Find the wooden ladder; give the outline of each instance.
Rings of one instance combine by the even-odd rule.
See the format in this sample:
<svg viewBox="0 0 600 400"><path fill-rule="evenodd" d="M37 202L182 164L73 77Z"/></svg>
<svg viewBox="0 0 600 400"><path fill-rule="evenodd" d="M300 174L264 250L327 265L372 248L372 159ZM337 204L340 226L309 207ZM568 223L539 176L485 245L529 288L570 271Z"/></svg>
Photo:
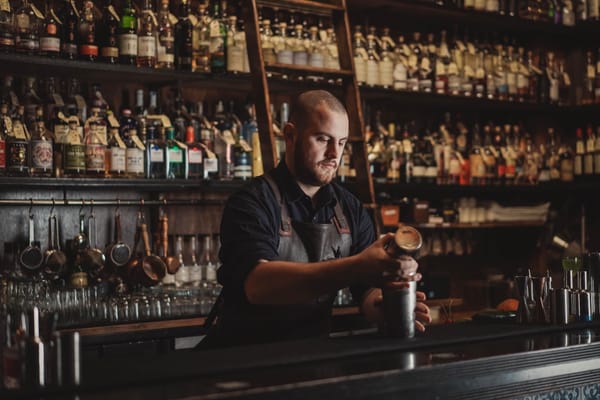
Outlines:
<svg viewBox="0 0 600 400"><path fill-rule="evenodd" d="M256 99L256 111L264 169L267 171L274 167L277 158L272 116L270 112L271 105L268 73L280 72L312 74L341 80L341 100L348 110L349 122L349 143L352 147L353 160L356 170L356 186L354 191L363 204L370 207L374 206L374 190L369 168L364 132L363 116L351 47L350 29L345 0L316 1L306 0L250 0L244 2L243 9L251 75L253 88ZM337 39L339 56L340 70L326 69L303 66L276 64L265 65L259 31L258 6L267 6L319 14L326 14L330 16ZM333 85L323 84L320 88L334 91L340 88Z"/></svg>

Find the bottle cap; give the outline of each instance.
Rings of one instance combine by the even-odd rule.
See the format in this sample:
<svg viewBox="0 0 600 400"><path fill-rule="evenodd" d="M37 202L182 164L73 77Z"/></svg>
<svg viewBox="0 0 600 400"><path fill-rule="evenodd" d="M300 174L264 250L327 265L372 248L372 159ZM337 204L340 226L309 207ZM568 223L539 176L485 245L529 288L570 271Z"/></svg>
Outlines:
<svg viewBox="0 0 600 400"><path fill-rule="evenodd" d="M193 143L195 140L195 136L194 127L190 125L186 127L185 142L188 143Z"/></svg>

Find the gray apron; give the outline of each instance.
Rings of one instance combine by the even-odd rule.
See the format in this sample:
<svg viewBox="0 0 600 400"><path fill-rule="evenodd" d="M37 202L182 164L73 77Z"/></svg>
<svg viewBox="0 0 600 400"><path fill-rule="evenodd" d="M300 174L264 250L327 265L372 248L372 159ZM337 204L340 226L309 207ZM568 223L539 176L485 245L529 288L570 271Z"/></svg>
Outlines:
<svg viewBox="0 0 600 400"><path fill-rule="evenodd" d="M258 343L323 336L328 335L331 325L331 309L336 293L331 293L320 297L310 303L294 305L277 305L229 304L220 297L207 320L209 327L207 338L200 344L202 348ZM332 220L327 224L315 224L291 220L285 201L276 183L268 173L264 177L273 191L281 208L281 226L279 231L280 239L278 248L279 260L299 262L314 262L349 256L352 242L350 229L337 197ZM215 326L211 326L214 316L219 316Z"/></svg>

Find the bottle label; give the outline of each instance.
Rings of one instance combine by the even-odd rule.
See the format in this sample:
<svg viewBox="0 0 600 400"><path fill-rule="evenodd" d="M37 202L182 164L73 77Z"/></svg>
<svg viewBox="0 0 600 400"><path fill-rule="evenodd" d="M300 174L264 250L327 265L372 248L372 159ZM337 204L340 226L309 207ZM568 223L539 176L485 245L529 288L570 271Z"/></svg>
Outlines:
<svg viewBox="0 0 600 400"><path fill-rule="evenodd" d="M168 149L169 162L172 163L182 163L183 161L183 151L180 149L169 148L171 149Z"/></svg>
<svg viewBox="0 0 600 400"><path fill-rule="evenodd" d="M2 169L6 168L6 141L0 138L0 169Z"/></svg>
<svg viewBox="0 0 600 400"><path fill-rule="evenodd" d="M87 144L85 149L86 169L89 171L103 171L105 166L106 147L101 144Z"/></svg>
<svg viewBox="0 0 600 400"><path fill-rule="evenodd" d="M41 37L40 40L40 50L46 52L51 52L58 53L60 50L60 39L56 37Z"/></svg>
<svg viewBox="0 0 600 400"><path fill-rule="evenodd" d="M28 167L28 141L11 141L7 143L7 158L6 162L7 168L12 169L22 169Z"/></svg>
<svg viewBox="0 0 600 400"><path fill-rule="evenodd" d="M366 61L360 56L356 56L354 57L356 78L359 83L363 83L366 82Z"/></svg>
<svg viewBox="0 0 600 400"><path fill-rule="evenodd" d="M79 54L83 56L92 56L97 57L98 55L98 46L94 45L88 45L90 44L86 45L80 45L79 48Z"/></svg>
<svg viewBox="0 0 600 400"><path fill-rule="evenodd" d="M138 36L138 57L156 57L156 40L154 36Z"/></svg>
<svg viewBox="0 0 600 400"><path fill-rule="evenodd" d="M111 164L110 171L113 172L121 172L126 171L126 149L121 148L117 147L111 147L110 150L110 166Z"/></svg>
<svg viewBox="0 0 600 400"><path fill-rule="evenodd" d="M298 65L307 65L308 63L308 55L306 51L294 51L293 54L293 64Z"/></svg>
<svg viewBox="0 0 600 400"><path fill-rule="evenodd" d="M54 127L54 135L57 143L68 143L68 139L69 129L68 125L59 124L55 124Z"/></svg>
<svg viewBox="0 0 600 400"><path fill-rule="evenodd" d="M153 163L163 163L164 161L164 152L162 148L158 147L151 147L150 150L150 161Z"/></svg>
<svg viewBox="0 0 600 400"><path fill-rule="evenodd" d="M382 60L379 65L379 71L380 75L379 78L379 82L382 86L387 87L391 87L394 82L394 66L392 61L388 60Z"/></svg>
<svg viewBox="0 0 600 400"><path fill-rule="evenodd" d="M368 60L366 64L366 81L367 85L369 85L374 86L379 84L379 68L378 63L374 60Z"/></svg>
<svg viewBox="0 0 600 400"><path fill-rule="evenodd" d="M208 157L204 159L204 168L205 172L210 173L214 173L218 172L218 159L216 158L208 158Z"/></svg>
<svg viewBox="0 0 600 400"><path fill-rule="evenodd" d="M119 37L119 50L121 55L130 56L137 56L138 52L138 38L136 34L120 34Z"/></svg>
<svg viewBox="0 0 600 400"><path fill-rule="evenodd" d="M144 173L144 151L138 148L126 148L126 169L127 173L131 174L140 175Z"/></svg>
<svg viewBox="0 0 600 400"><path fill-rule="evenodd" d="M31 167L36 169L51 170L53 165L53 145L51 141L43 140L31 140Z"/></svg>
<svg viewBox="0 0 600 400"><path fill-rule="evenodd" d="M160 63L166 63L170 64L174 63L174 37L169 31L168 33L159 34L157 49L157 61Z"/></svg>
<svg viewBox="0 0 600 400"><path fill-rule="evenodd" d="M594 171L595 175L600 175L600 152L596 152L594 156Z"/></svg>
<svg viewBox="0 0 600 400"><path fill-rule="evenodd" d="M594 158L592 154L586 154L584 157L584 161L583 170L586 175L592 175L594 172Z"/></svg>
<svg viewBox="0 0 600 400"><path fill-rule="evenodd" d="M65 144L64 148L65 150L65 170L85 170L86 166L86 162L85 145L79 144Z"/></svg>
<svg viewBox="0 0 600 400"><path fill-rule="evenodd" d="M216 53L223 53L224 49L225 42L223 37L219 35L220 36L211 36L209 50L211 54Z"/></svg>
<svg viewBox="0 0 600 400"><path fill-rule="evenodd" d="M198 149L190 149L188 153L189 161L190 164L202 164L203 160L202 150Z"/></svg>
<svg viewBox="0 0 600 400"><path fill-rule="evenodd" d="M244 68L243 64L244 60L243 48L238 45L232 45L227 48L227 69L230 71L237 71L241 72Z"/></svg>
<svg viewBox="0 0 600 400"><path fill-rule="evenodd" d="M311 53L309 59L309 65L313 67L319 68L323 68L324 66L324 58L322 53L318 51L314 51L316 52Z"/></svg>
<svg viewBox="0 0 600 400"><path fill-rule="evenodd" d="M119 49L116 47L103 47L101 50L101 56L105 58L117 58L119 55Z"/></svg>
<svg viewBox="0 0 600 400"><path fill-rule="evenodd" d="M290 50L282 50L277 53L276 59L277 57L277 63L286 64L293 64L293 52Z"/></svg>

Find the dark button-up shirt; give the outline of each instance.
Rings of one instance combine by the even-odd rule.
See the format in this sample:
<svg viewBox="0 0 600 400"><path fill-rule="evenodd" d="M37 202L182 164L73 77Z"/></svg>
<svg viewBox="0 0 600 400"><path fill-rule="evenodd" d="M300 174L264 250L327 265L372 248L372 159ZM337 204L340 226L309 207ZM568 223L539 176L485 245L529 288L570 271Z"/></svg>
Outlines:
<svg viewBox="0 0 600 400"><path fill-rule="evenodd" d="M238 302L248 303L244 290L244 283L247 276L260 260L279 260L278 248L279 242L279 229L281 225L281 211L274 194L265 179L260 177L254 179L242 189L230 197L225 208L221 224L221 242L220 257L222 265L218 272L218 281L225 287L225 301L230 304ZM352 237L351 255L358 253L371 244L376 239L372 219L356 197L336 182L323 186L315 196L314 207L312 201L300 188L283 161L275 168L273 176L285 200L292 220L316 223L330 223L334 213L335 202L339 201L350 226ZM359 285L352 288L353 297L359 302L366 288Z"/></svg>

